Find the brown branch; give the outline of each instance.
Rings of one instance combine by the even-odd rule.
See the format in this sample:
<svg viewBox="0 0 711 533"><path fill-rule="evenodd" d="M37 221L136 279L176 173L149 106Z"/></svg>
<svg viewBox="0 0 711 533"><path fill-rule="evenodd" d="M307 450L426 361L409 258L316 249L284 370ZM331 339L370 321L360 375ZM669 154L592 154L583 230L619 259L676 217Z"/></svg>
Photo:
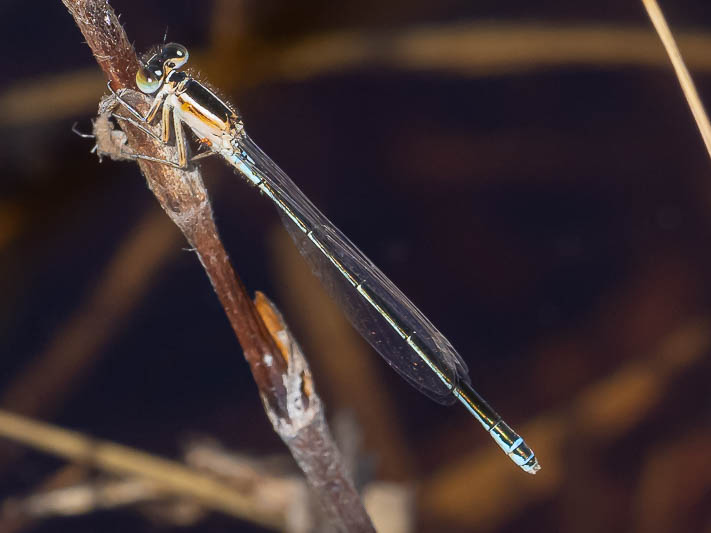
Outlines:
<svg viewBox="0 0 711 533"><path fill-rule="evenodd" d="M314 391L306 362L278 313L264 297L257 295L258 311L232 267L217 232L207 191L197 168L181 170L163 164L140 160L139 164L149 186L165 211L181 230L197 253L243 349L261 396L267 414L304 473L331 521L330 526L340 531L375 531L343 464L326 424L320 401ZM136 55L115 15L106 0L63 0L75 19L87 42L115 90L131 88L138 65ZM104 154L125 158L126 153L137 153L164 160L177 161L175 150L132 127L125 128L126 137L113 135L105 120L118 102L111 96L101 100L100 117L95 126L98 147ZM145 95L128 90L121 95L144 114L150 103ZM124 150L125 139L128 151Z"/></svg>
<svg viewBox="0 0 711 533"><path fill-rule="evenodd" d="M70 12L85 38L102 70L115 88L131 87L135 88L134 78L138 63L135 52L120 22L106 0L61 0Z"/></svg>
<svg viewBox="0 0 711 533"><path fill-rule="evenodd" d="M159 163L140 161L139 164L150 188L165 211L181 230L198 255L237 336L261 393L276 411L284 411L285 392L281 377L286 368L275 355L279 352L259 317L244 286L236 276L217 233L207 192L198 169L181 170ZM62 0L73 16L102 69L111 82L114 90L133 87L139 61L117 17L106 0ZM126 128L125 132L131 151L160 159L176 160L173 150L147 135L132 128ZM130 102L143 112L147 109L147 100L135 92ZM262 363L264 356L270 356L277 362L268 367Z"/></svg>
<svg viewBox="0 0 711 533"><path fill-rule="evenodd" d="M375 532L373 526L345 467L344 462L327 425L320 399L314 390L310 370L301 350L276 308L263 294L258 292L255 299L257 307L272 336L277 340L283 357L288 363L288 369L284 379L287 392L288 417L282 417L265 403L266 411L275 429L287 445L330 520L330 524L339 531L360 532Z"/></svg>

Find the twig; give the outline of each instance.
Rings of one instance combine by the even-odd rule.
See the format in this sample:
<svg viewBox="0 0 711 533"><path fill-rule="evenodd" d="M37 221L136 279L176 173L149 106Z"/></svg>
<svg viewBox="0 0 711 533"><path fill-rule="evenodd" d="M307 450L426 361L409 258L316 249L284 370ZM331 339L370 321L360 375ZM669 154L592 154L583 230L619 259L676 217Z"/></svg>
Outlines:
<svg viewBox="0 0 711 533"><path fill-rule="evenodd" d="M76 462L91 465L116 474L137 476L152 482L168 493L184 495L192 498L209 508L218 510L239 518L249 520L268 527L279 528L283 523L283 517L273 509L264 509L269 502L259 502L250 494L245 494L209 476L197 473L175 462L159 458L125 446L89 438L79 433L66 430L0 410L0 435Z"/></svg>
<svg viewBox="0 0 711 533"><path fill-rule="evenodd" d="M217 233L207 192L198 169L181 170L163 164L146 161L138 162L150 188L167 214L184 234L201 261L243 349L261 394L277 412L284 413L286 400L282 377L286 365L277 355L279 351L260 319L243 285L234 272ZM113 11L105 0L62 0L74 17L88 44L115 90L134 86L134 79L139 63L125 33ZM135 128L125 128L128 144L133 152L161 159L177 160L172 149ZM148 102L139 93L133 93L131 103L145 112ZM271 357L274 363L269 366L263 364L263 357Z"/></svg>
<svg viewBox="0 0 711 533"><path fill-rule="evenodd" d="M0 532L7 533L30 529L31 524L57 516L77 516L131 506L151 519L164 525L183 526L194 525L205 518L210 510L196 502L193 498L179 498L169 495L156 484L144 478L131 477L123 479L116 479L104 476L100 479L96 479L49 490L42 490L25 497L14 497L6 499L2 505L0 519ZM276 512L275 516L288 515L288 510L286 513ZM306 529L288 530L300 533ZM270 501L269 506L277 507Z"/></svg>
<svg viewBox="0 0 711 533"><path fill-rule="evenodd" d="M87 470L103 466L98 464L86 465L74 464L61 470L27 496L7 498L0 507L0 533L10 533L25 530L37 520L58 516L75 516L128 506L135 508L139 503L141 512L162 523L174 525L193 525L205 517L209 510L193 498L177 497L154 480L143 476L131 476L118 478L104 474L87 480ZM292 465L279 459L275 462L253 457L227 450L214 440L202 438L188 443L183 456L188 467L206 474L236 490L284 522L279 526L283 532L302 533L316 530L316 519L308 504L308 488L304 479L292 470ZM413 530L413 491L408 485L376 481L363 486L363 496L379 530L395 533L406 533Z"/></svg>
<svg viewBox="0 0 711 533"><path fill-rule="evenodd" d="M338 531L361 532L371 532L375 531L343 462L326 422L320 399L315 392L309 367L298 344L285 324L280 314L273 305L263 294L258 292L255 299L257 307L272 336L277 340L282 354L288 365L285 380L288 416L283 416L270 408L266 401L265 408L273 426L287 445L327 514Z"/></svg>
<svg viewBox="0 0 711 533"><path fill-rule="evenodd" d="M276 311L263 296L257 294L257 307L253 304L240 280L235 274L217 233L207 191L197 168L183 171L161 164L140 160L140 165L150 187L163 208L184 234L196 252L239 340L259 390L266 411L275 428L290 449L332 521L331 527L344 531L375 531L341 460L328 430L319 399L314 393L309 371L304 359ZM117 18L105 0L62 0L75 18L90 47L115 90L131 87L138 64L136 56ZM174 151L142 132L127 127L126 137L131 151L160 159L177 160ZM143 113L148 107L147 97L131 91L123 95ZM102 146L115 146L115 140L99 141ZM110 110L103 100L101 107L107 114ZM268 321L269 330L263 320Z"/></svg>
<svg viewBox="0 0 711 533"><path fill-rule="evenodd" d="M165 491L157 490L155 484L147 481L143 478L130 478L118 480L105 480L97 482L86 482L66 487L37 493L25 498L14 498L6 500L2 507L3 514L11 516L27 516L35 519L52 516L61 516L80 515L92 512L145 502L160 498L165 498Z"/></svg>
<svg viewBox="0 0 711 533"><path fill-rule="evenodd" d="M685 97L688 103L708 152L711 158L711 125L692 79L662 12L656 0L641 0L658 34L671 61Z"/></svg>

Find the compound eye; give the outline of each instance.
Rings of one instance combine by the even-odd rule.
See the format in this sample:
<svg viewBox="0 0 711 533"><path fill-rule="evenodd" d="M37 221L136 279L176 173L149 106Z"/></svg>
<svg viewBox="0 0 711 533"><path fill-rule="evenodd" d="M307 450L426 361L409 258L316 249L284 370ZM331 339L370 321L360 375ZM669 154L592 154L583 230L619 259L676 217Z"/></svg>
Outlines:
<svg viewBox="0 0 711 533"><path fill-rule="evenodd" d="M136 75L136 83L139 89L146 94L151 94L157 91L163 81L163 72L162 65L152 62L139 69Z"/></svg>
<svg viewBox="0 0 711 533"><path fill-rule="evenodd" d="M189 55L186 47L177 43L168 43L162 48L160 56L164 59L166 66L172 69L179 68L187 62Z"/></svg>

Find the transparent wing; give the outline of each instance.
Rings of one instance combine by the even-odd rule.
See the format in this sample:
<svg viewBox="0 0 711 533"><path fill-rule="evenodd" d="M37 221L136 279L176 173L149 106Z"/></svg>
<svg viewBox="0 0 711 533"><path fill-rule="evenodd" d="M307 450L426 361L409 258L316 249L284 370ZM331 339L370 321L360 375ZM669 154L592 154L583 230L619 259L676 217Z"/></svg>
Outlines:
<svg viewBox="0 0 711 533"><path fill-rule="evenodd" d="M234 144L240 153L231 163L275 202L285 225L299 249L327 290L338 303L353 326L397 372L416 388L439 403L450 404L455 401L451 388L462 382L469 383L467 366L449 342L398 288L343 234L321 213L290 179L248 136L243 135Z"/></svg>

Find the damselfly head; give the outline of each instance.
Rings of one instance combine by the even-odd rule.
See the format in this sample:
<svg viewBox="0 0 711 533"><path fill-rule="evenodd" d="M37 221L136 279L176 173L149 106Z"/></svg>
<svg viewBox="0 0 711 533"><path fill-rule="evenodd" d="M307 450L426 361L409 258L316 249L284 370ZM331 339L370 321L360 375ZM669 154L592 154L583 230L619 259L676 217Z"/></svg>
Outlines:
<svg viewBox="0 0 711 533"><path fill-rule="evenodd" d="M139 89L144 93L151 94L157 91L160 87L168 74L173 70L181 67L187 62L189 55L186 47L176 43L168 43L163 46L158 53L152 55L143 65L138 71L136 75L136 83Z"/></svg>

